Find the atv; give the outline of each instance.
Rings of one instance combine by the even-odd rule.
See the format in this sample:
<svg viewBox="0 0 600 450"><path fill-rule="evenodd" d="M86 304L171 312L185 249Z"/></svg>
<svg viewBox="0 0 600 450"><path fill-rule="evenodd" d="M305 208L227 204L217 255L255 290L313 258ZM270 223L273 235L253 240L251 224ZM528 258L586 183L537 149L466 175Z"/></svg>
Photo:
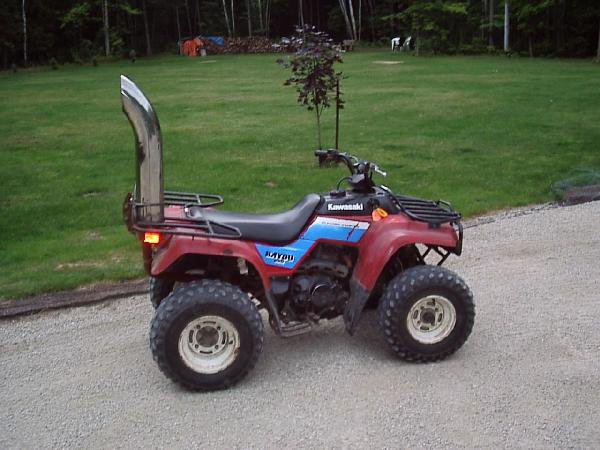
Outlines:
<svg viewBox="0 0 600 450"><path fill-rule="evenodd" d="M363 308L376 307L382 336L392 352L406 361L425 362L437 361L454 353L465 343L473 327L475 313L472 292L459 276L440 266L450 254L461 255L463 235L460 216L447 202L424 200L394 193L389 187L374 184L373 175L387 175L376 164L334 149L316 151L320 164L345 164L350 171L329 194L308 194L289 211L268 215L246 214L224 211L215 207L224 203L220 195L167 191L163 189L162 144L159 122L150 101L132 81L121 75L121 94L123 110L132 125L136 139L137 183L122 205L127 228L141 241L145 271L150 275L150 299L156 311L150 328L150 346L154 359L167 377L191 390L213 390L226 388L241 380L255 365L263 348L264 330L260 310L265 309L269 325L277 336L289 337L308 332L322 320L343 316L347 332L355 334ZM425 263L435 254L436 265Z"/></svg>

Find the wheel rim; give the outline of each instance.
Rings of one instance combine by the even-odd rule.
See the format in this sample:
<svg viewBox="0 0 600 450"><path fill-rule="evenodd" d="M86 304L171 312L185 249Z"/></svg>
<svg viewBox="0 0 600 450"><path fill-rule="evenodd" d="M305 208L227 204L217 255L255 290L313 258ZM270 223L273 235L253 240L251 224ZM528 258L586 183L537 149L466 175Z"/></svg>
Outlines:
<svg viewBox="0 0 600 450"><path fill-rule="evenodd" d="M420 299L413 304L407 317L407 328L412 338L421 343L426 344L434 344L440 342L450 335L456 324L456 311L453 304L445 297L438 295L430 295Z"/></svg>
<svg viewBox="0 0 600 450"><path fill-rule="evenodd" d="M178 347L181 358L188 367L199 373L212 374L222 371L231 365L239 353L240 341L238 330L229 320L219 316L202 316L190 321L180 334Z"/></svg>

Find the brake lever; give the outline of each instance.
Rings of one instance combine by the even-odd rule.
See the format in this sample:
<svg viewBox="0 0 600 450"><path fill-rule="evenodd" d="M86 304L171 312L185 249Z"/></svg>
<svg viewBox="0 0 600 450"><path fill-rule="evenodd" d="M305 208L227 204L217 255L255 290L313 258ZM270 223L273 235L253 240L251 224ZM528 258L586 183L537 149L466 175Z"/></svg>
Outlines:
<svg viewBox="0 0 600 450"><path fill-rule="evenodd" d="M372 167L374 172L378 174L383 177L386 177L388 173L380 169L377 165L373 165Z"/></svg>

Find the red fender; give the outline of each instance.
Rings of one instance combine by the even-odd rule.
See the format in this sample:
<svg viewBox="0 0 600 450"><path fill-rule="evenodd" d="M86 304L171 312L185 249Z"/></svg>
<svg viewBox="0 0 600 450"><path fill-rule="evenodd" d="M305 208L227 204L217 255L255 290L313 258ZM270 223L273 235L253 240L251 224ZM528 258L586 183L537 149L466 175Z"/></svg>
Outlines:
<svg viewBox="0 0 600 450"><path fill-rule="evenodd" d="M353 273L353 279L361 285L364 290L371 291L374 287L383 269L391 258L401 247L412 244L423 244L444 247L450 249L455 248L458 242L457 233L451 225L445 224L437 228L430 228L428 224L411 220L401 214L389 216L372 224L360 243L360 255Z"/></svg>
<svg viewBox="0 0 600 450"><path fill-rule="evenodd" d="M147 265L150 275L158 276L165 271L180 258L187 254L198 254L242 258L255 267L261 279L265 289L271 289L270 277L281 276L289 276L294 272L284 268L275 267L264 264L253 242L234 239L223 239L212 237L206 237L186 235L163 235L167 238L162 244L158 246ZM185 216L181 208L169 208L167 211L170 217L181 217L181 220L185 220ZM176 228L176 221L173 226Z"/></svg>
<svg viewBox="0 0 600 450"><path fill-rule="evenodd" d="M255 267L266 289L270 289L270 282L269 278L272 276L283 276L288 275L291 271L284 269L272 268L266 267L252 242L213 238L203 238L188 236L179 236L173 235L164 247L158 249L152 258L151 271L151 276L157 276L166 270L181 257L187 254L198 254L242 258Z"/></svg>
<svg viewBox="0 0 600 450"><path fill-rule="evenodd" d="M459 239L455 230L450 224L444 224L437 228L430 228L428 224L411 220L401 214L388 216L378 221L374 221L369 229L360 242L360 254L350 282L351 296L344 312L344 319L347 331L352 335L355 331L362 311L382 271L388 262L398 250L404 246L414 244L421 244L437 246L453 249L457 246Z"/></svg>

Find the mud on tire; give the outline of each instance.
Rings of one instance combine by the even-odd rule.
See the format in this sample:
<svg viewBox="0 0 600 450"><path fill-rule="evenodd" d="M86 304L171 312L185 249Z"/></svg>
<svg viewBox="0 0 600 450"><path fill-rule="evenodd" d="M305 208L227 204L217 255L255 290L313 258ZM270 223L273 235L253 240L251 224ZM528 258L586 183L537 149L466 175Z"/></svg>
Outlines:
<svg viewBox="0 0 600 450"><path fill-rule="evenodd" d="M160 304L152 321L150 332L150 345L153 357L164 374L177 383L190 390L215 390L229 387L241 380L254 367L262 350L264 335L262 319L257 309L248 296L237 287L221 281L204 279L178 285L165 301ZM214 365L203 350L209 348L219 355L219 345L221 352L229 352L224 363Z"/></svg>
<svg viewBox="0 0 600 450"><path fill-rule="evenodd" d="M384 337L393 352L404 360L418 362L429 362L443 359L457 351L466 341L474 326L475 308L471 291L459 276L442 267L425 265L410 268L398 275L390 281L383 294L378 310L378 321Z"/></svg>

